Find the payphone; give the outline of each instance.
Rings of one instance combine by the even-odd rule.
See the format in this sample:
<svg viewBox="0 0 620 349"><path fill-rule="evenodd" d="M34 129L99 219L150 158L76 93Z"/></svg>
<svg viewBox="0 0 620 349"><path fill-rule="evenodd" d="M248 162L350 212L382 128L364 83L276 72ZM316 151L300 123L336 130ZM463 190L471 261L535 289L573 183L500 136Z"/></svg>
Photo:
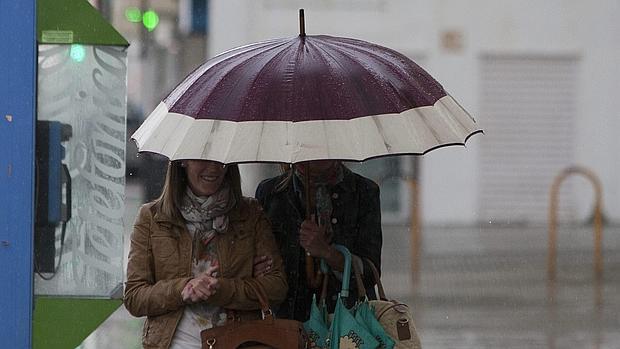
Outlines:
<svg viewBox="0 0 620 349"><path fill-rule="evenodd" d="M72 137L72 129L70 125L57 121L51 121L39 120L36 125L35 184L36 192L35 201L36 211L34 249L35 255L34 268L38 275L44 279L50 279L54 277L61 261L67 224L71 217L71 178L67 165L62 161L65 157L65 148L62 144ZM58 235L60 239L60 244L58 254L56 243Z"/></svg>

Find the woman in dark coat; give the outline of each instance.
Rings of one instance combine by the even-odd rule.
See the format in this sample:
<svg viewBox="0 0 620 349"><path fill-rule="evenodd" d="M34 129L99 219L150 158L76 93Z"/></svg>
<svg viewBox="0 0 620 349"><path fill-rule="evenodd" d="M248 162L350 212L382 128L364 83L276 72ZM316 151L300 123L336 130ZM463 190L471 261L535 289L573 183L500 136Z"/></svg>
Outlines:
<svg viewBox="0 0 620 349"><path fill-rule="evenodd" d="M339 161L322 160L308 162L308 167L304 164L291 166L286 172L279 176L265 180L257 187L256 196L270 220L284 262L289 289L286 299L277 312L277 316L304 321L308 319L313 294L317 292L317 288L310 284L306 272L306 255L311 256L317 259L323 258L335 271L343 271L344 257L334 248L333 244L345 245L353 255L353 261L362 273L362 279L370 298L374 298L374 279L366 259L370 260L380 271L382 239L379 188L373 181L352 172ZM336 298L341 286L337 276L330 275L327 298L328 310L333 311ZM306 191L304 187L306 167L311 170L309 176L311 219L306 219ZM255 261L255 273L261 273L269 268L270 256L259 256ZM357 297L357 288L351 287L352 292L348 299L347 306L351 306Z"/></svg>

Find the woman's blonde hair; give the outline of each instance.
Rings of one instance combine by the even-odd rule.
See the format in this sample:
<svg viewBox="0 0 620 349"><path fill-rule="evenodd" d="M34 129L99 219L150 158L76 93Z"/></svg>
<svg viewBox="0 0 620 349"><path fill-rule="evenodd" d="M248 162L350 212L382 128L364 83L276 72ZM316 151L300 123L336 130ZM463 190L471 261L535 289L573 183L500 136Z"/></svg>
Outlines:
<svg viewBox="0 0 620 349"><path fill-rule="evenodd" d="M180 160L169 162L162 192L160 196L155 201L154 207L160 213L172 219L182 219L180 212L181 203L188 184L187 173L185 167L183 167ZM240 175L238 165L232 164L226 166L226 171L224 179L231 187L232 192L238 204L242 196L241 183Z"/></svg>

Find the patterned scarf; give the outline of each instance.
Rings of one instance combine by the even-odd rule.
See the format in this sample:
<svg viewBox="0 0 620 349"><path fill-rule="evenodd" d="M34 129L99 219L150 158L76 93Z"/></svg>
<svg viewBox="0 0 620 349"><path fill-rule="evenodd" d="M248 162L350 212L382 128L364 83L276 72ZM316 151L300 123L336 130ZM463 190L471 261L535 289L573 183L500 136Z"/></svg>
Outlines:
<svg viewBox="0 0 620 349"><path fill-rule="evenodd" d="M226 233L228 225L228 212L235 206L236 201L231 188L227 183L223 183L217 192L207 197L196 196L188 186L180 210L185 220L186 226L193 239L192 275L196 276L207 270L210 266L214 266L219 264L215 240L217 239L218 235ZM226 322L226 313L223 308L209 305L201 302L189 305L186 309L186 314L182 321L182 326L190 326L198 331L222 325Z"/></svg>
<svg viewBox="0 0 620 349"><path fill-rule="evenodd" d="M195 195L188 186L183 200L180 211L185 220L189 232L193 238L194 244L194 260L200 259L201 246L206 246L214 237L216 233L224 233L228 225L228 217L227 213L235 206L236 202L232 190L228 184L224 182L217 192L207 197L200 197Z"/></svg>

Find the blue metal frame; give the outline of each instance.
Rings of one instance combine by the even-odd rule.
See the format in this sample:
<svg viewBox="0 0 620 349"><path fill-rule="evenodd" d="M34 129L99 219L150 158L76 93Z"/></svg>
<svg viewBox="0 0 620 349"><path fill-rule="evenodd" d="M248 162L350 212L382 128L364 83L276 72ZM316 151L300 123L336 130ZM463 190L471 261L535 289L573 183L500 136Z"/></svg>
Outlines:
<svg viewBox="0 0 620 349"><path fill-rule="evenodd" d="M33 301L33 238L34 216L34 175L36 80L36 0L2 1L0 3L0 177L0 286L2 291L0 295L0 346L7 348L31 348Z"/></svg>

